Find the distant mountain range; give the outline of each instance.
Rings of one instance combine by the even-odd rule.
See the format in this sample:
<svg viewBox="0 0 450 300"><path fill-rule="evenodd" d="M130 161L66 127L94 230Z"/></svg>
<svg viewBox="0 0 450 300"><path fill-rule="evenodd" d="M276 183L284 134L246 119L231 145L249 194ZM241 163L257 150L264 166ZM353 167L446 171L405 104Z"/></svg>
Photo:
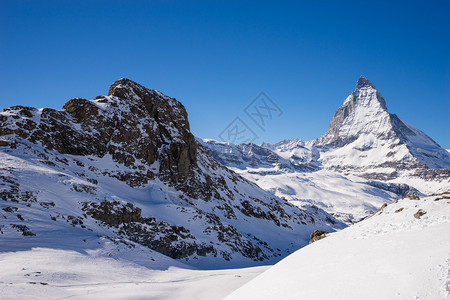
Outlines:
<svg viewBox="0 0 450 300"><path fill-rule="evenodd" d="M397 115L389 113L384 99L374 86L362 75L357 81L356 88L345 100L341 107L335 113L325 134L313 141L305 142L298 139L287 140L274 144L263 143L262 145L248 144L235 145L205 139L200 141L216 159L244 177L276 195L286 199L300 207L316 206L330 213L348 224L358 221L375 211L381 204L406 195L420 195L450 190L450 154L424 133L403 121Z"/></svg>

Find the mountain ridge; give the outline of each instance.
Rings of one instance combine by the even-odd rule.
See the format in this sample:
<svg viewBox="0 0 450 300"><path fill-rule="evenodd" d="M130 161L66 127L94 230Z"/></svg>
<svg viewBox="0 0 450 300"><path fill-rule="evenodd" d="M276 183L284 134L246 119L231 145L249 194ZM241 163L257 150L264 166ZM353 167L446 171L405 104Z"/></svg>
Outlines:
<svg viewBox="0 0 450 300"><path fill-rule="evenodd" d="M259 146L250 144L229 145L211 140L203 140L204 145L223 164L278 196L283 197L301 207L306 203L311 203L349 223L361 220L364 216L374 212L383 202L389 202L408 193L419 195L438 192L445 192L450 189L450 155L422 131L402 121L397 115L389 113L384 99L372 83L362 75L356 83L356 88L336 111L326 132L315 140L305 142L298 139L285 140L274 144L263 143ZM325 180L338 182L357 194L326 184ZM355 200L356 194L361 200Z"/></svg>
<svg viewBox="0 0 450 300"><path fill-rule="evenodd" d="M196 266L242 266L276 261L307 243L310 232L319 227L332 231L345 225L324 212L302 210L267 192L218 163L196 140L190 131L186 111L183 105L175 99L126 79L121 79L111 84L107 96L99 96L91 100L76 98L69 100L61 110L17 106L3 110L0 114L0 173L1 236L12 248L20 246L25 236L29 245L45 246L47 241L59 238L61 243L76 244L76 249L102 248L108 239L133 247L141 246ZM84 245L82 235L91 236L91 243ZM55 232L54 227L67 234L62 236Z"/></svg>

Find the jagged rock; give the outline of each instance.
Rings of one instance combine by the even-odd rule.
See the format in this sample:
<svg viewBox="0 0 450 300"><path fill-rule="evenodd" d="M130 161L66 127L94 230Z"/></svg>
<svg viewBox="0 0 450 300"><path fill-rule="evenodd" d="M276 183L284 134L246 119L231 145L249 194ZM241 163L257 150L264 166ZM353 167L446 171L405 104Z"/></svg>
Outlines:
<svg viewBox="0 0 450 300"><path fill-rule="evenodd" d="M414 217L417 219L419 219L428 212L424 211L426 210L420 209L414 214Z"/></svg>
<svg viewBox="0 0 450 300"><path fill-rule="evenodd" d="M141 214L141 209L130 203L121 204L117 201L104 201L100 203L83 203L83 211L95 219L118 229L117 233L122 236L127 237L131 240L140 244L147 246L152 249L175 259L185 258L194 254L204 256L208 253L217 253L214 247L198 241L190 232L190 231L182 226L171 225L164 222L158 221L154 218L143 218Z"/></svg>
<svg viewBox="0 0 450 300"><path fill-rule="evenodd" d="M18 231L22 233L23 236L35 236L37 235L32 232L31 232L29 227L25 225L23 225L11 224L11 227L18 230Z"/></svg>
<svg viewBox="0 0 450 300"><path fill-rule="evenodd" d="M69 100L63 107L62 111L45 108L40 111L30 107L16 106L2 111L14 117L9 119L2 115L0 131L0 136L13 135L28 139L34 143L40 142L48 149L53 149L63 154L103 156L110 153L114 160L127 166L131 166L138 160L150 165L159 159L161 168L157 172L160 177L175 184L181 181L187 181L196 167L197 151L197 145L193 136L190 132L185 108L181 103L154 90L148 89L128 79L121 79L112 84L109 90L108 96L98 97L93 101L77 98ZM153 173L139 174L145 178L144 182L155 177ZM40 112L40 122L36 123L32 118ZM9 126L12 122L16 125L13 129Z"/></svg>
<svg viewBox="0 0 450 300"><path fill-rule="evenodd" d="M309 244L310 244L321 239L325 238L329 232L324 231L320 230L315 230L312 234L311 232L310 239Z"/></svg>

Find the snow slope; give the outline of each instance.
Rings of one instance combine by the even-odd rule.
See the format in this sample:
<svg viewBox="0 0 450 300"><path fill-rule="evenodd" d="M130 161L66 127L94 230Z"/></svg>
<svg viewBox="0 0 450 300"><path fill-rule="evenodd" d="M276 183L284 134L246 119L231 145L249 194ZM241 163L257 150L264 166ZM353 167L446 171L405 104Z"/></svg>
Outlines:
<svg viewBox="0 0 450 300"><path fill-rule="evenodd" d="M196 270L173 260L168 259L157 253L153 253L154 261L147 260L145 266L137 264L122 258L112 258L93 251L86 253L69 250L42 248L34 248L30 250L4 253L0 253L0 297L5 300L26 299L60 299L64 298L77 299L162 299L209 300L220 299L268 268L266 267L257 267L242 269L216 270ZM139 256L139 252L132 255Z"/></svg>
<svg viewBox="0 0 450 300"><path fill-rule="evenodd" d="M381 209L373 216L361 222L329 236L297 251L225 298L229 300L236 299L437 299L450 299L450 193L416 199L415 197L401 199Z"/></svg>
<svg viewBox="0 0 450 300"><path fill-rule="evenodd" d="M331 170L321 169L320 163L314 160L315 155L299 140L292 140L280 142L276 145L265 144L261 146L253 145L232 145L212 140L199 140L213 155L217 159L232 170L247 179L255 183L262 188L304 209L313 209L317 208L332 215L338 219L348 224L359 221L374 212L384 203L388 203L403 195L410 194L422 194L410 186L400 183L392 183L388 184L378 181L372 181L357 176L347 175ZM438 190L443 187L441 182L431 182L432 187Z"/></svg>
<svg viewBox="0 0 450 300"><path fill-rule="evenodd" d="M250 245L232 245L240 241L239 235L234 228L242 228L242 238L252 240L269 254L265 263L277 261L282 257L308 243L310 233L317 228L333 230L333 225L342 228L342 224L328 225L319 218L312 220L313 213L297 211L296 207L288 207L286 212L303 213L305 219L298 219L299 224L293 223L286 227L278 226L272 221L254 218L235 211L233 219L223 216L215 206L221 203L209 202L182 197L182 193L158 180L151 181L142 187L131 187L119 180L100 174L127 170L124 166L117 165L110 157L83 157L46 152L48 161L67 160L63 167L42 162L39 156L19 145L15 152L0 151L0 175L3 180L0 191L4 198L0 203L0 251L11 251L26 250L35 247L53 247L65 249L80 249L84 251L97 248L99 237L111 238L118 241L118 245L127 245L146 244L146 240L136 239L131 235L124 234L122 228L127 226L126 222L117 226L109 225L94 218L84 208L84 203L103 203L106 198L110 204L116 200L118 209L131 205L140 210L143 217L155 218L160 225L155 229L155 236L150 235L147 239L164 241L167 230L173 230L171 226L181 226L190 231L184 239L182 233L173 240L167 251L180 251L190 243L200 245L211 245L218 250L202 255L194 252L181 259L191 265L206 268L220 268L259 265L262 261L239 254ZM247 183L242 184L236 182L236 190L240 191L239 198L243 202L245 193L270 203L272 195ZM9 197L10 189L18 192ZM143 239L149 234L144 231ZM290 226L296 227L300 230L293 230Z"/></svg>

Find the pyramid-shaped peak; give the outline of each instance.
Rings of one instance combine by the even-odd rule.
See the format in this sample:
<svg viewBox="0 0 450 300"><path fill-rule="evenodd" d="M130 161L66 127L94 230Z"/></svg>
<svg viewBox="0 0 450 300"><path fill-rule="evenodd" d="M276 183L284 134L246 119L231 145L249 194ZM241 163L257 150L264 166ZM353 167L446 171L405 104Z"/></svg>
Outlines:
<svg viewBox="0 0 450 300"><path fill-rule="evenodd" d="M375 87L365 76L361 75L359 79L358 79L356 84L356 88L359 89L367 87L374 88L375 90Z"/></svg>

